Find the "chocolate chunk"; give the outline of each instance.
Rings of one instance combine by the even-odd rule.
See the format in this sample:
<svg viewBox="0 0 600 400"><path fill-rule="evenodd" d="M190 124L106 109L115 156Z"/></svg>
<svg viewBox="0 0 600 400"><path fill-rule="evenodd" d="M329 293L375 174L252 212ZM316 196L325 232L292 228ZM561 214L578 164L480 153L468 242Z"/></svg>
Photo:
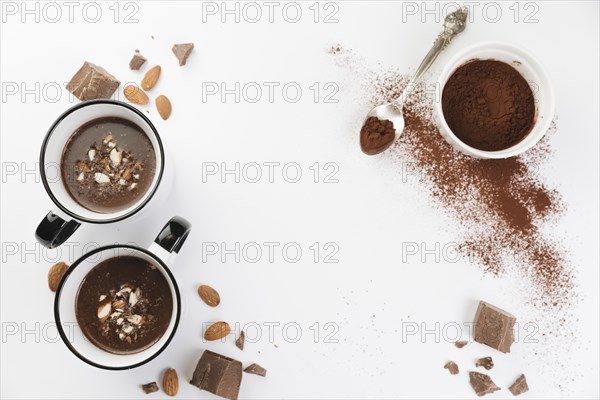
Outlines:
<svg viewBox="0 0 600 400"><path fill-rule="evenodd" d="M471 386L479 397L492 393L501 389L497 386L488 375L477 372L469 371L470 382Z"/></svg>
<svg viewBox="0 0 600 400"><path fill-rule="evenodd" d="M513 328L517 318L507 312L488 303L480 301L474 320L474 340L487 345L504 353L509 353L511 345L514 341Z"/></svg>
<svg viewBox="0 0 600 400"><path fill-rule="evenodd" d="M241 362L235 360L207 350L202 355L197 365L190 383L202 390L205 390L218 396L232 400L237 400L242 377L242 366Z"/></svg>
<svg viewBox="0 0 600 400"><path fill-rule="evenodd" d="M194 43L184 43L182 44L175 44L172 48L173 53L174 53L178 60L180 66L186 65L186 62L194 47Z"/></svg>
<svg viewBox="0 0 600 400"><path fill-rule="evenodd" d="M525 375L521 374L517 379L509 388L510 392L515 396L517 396L528 391L529 389L526 379Z"/></svg>
<svg viewBox="0 0 600 400"><path fill-rule="evenodd" d="M494 364L492 357L483 357L485 358L481 358L476 361L476 367L478 367L482 366L487 370L489 370L493 368Z"/></svg>
<svg viewBox="0 0 600 400"><path fill-rule="evenodd" d="M147 61L147 59L141 55L137 50L136 52L129 63L129 66L131 70L139 70L142 65Z"/></svg>
<svg viewBox="0 0 600 400"><path fill-rule="evenodd" d="M156 392L160 389L159 388L156 382L152 382L147 384L142 385L142 390L147 394L151 393Z"/></svg>
<svg viewBox="0 0 600 400"><path fill-rule="evenodd" d="M456 343L455 341L455 346L460 349L461 348L465 347L468 343L468 341L457 341Z"/></svg>
<svg viewBox="0 0 600 400"><path fill-rule="evenodd" d="M444 366L444 368L449 370L450 374L455 375L459 373L459 369L458 365L454 362L452 361L448 361Z"/></svg>
<svg viewBox="0 0 600 400"><path fill-rule="evenodd" d="M101 67L86 61L71 79L71 80L66 86L67 90L80 100L88 100L102 98L110 98L119 86L120 82L116 78Z"/></svg>
<svg viewBox="0 0 600 400"><path fill-rule="evenodd" d="M236 339L235 344L239 349L243 351L245 342L245 334L243 330L240 333L239 337Z"/></svg>
<svg viewBox="0 0 600 400"><path fill-rule="evenodd" d="M255 363L253 363L244 369L244 372L252 374L261 375L259 376L265 377L267 372L266 369L259 365Z"/></svg>

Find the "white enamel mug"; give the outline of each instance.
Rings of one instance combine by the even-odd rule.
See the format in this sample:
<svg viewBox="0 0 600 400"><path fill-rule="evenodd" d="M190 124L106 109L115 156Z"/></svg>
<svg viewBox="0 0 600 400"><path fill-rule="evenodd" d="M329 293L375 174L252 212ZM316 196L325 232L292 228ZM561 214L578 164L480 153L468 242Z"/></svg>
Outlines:
<svg viewBox="0 0 600 400"><path fill-rule="evenodd" d="M551 83L540 63L532 56L530 52L512 44L501 42L480 42L464 49L454 56L446 65L440 75L436 86L438 91L433 109L434 120L442 136L456 149L466 154L477 158L492 159L506 158L516 156L528 150L537 144L548 130L554 117L555 99ZM531 130L523 140L509 148L497 151L488 151L477 149L462 142L452 131L445 120L442 105L441 97L446 83L452 74L461 66L475 59L485 60L490 59L499 61L509 64L519 72L529 84L533 92L536 110L534 125Z"/></svg>
<svg viewBox="0 0 600 400"><path fill-rule="evenodd" d="M175 257L180 250L191 230L191 224L182 217L173 217L164 227L151 245L147 248L130 245L111 245L98 248L85 254L73 263L63 277L57 290L54 305L54 312L56 325L61 338L69 350L81 360L95 367L110 370L121 370L134 368L143 365L158 356L168 345L174 337L181 316L181 301L179 289L174 277L170 270L174 266ZM116 354L108 352L91 343L77 323L75 311L77 294L82 282L88 273L101 262L118 257L133 257L140 258L152 264L163 274L171 291L173 308L171 317L167 328L158 341L140 352L127 354ZM127 264L123 263L122 268L127 268Z"/></svg>
<svg viewBox="0 0 600 400"><path fill-rule="evenodd" d="M172 171L166 163L165 153L161 139L156 129L150 120L137 109L123 102L106 99L99 99L80 103L72 107L58 117L49 130L43 142L40 154L40 169L41 179L46 191L56 207L47 214L36 229L35 236L40 243L49 248L54 248L65 242L83 223L98 224L113 223L127 219L139 214L147 206L151 199L164 196L168 192L172 179ZM156 173L148 190L132 205L116 212L108 213L100 213L89 210L77 203L69 194L62 180L61 167L61 160L64 148L72 134L80 127L89 121L103 117L118 117L131 121L141 128L151 142L156 158Z"/></svg>

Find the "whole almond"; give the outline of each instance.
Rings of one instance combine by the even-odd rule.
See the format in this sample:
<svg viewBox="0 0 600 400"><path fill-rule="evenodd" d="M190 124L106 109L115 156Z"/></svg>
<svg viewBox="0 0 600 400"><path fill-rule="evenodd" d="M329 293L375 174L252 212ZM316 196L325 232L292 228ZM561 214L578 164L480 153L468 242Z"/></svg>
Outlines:
<svg viewBox="0 0 600 400"><path fill-rule="evenodd" d="M148 70L143 79L141 83L142 88L145 90L150 90L154 87L158 80L160 76L161 71L161 67L158 65Z"/></svg>
<svg viewBox="0 0 600 400"><path fill-rule="evenodd" d="M211 307L217 307L220 303L220 296L218 292L213 288L207 285L202 285L198 287L198 293L200 297L207 305Z"/></svg>
<svg viewBox="0 0 600 400"><path fill-rule="evenodd" d="M51 267L48 273L48 286L52 292L56 292L56 291L65 272L67 271L69 267L66 263L62 262L58 262Z"/></svg>
<svg viewBox="0 0 600 400"><path fill-rule="evenodd" d="M179 386L178 377L176 370L170 368L166 370L163 376L163 389L166 394L170 396L177 396Z"/></svg>
<svg viewBox="0 0 600 400"><path fill-rule="evenodd" d="M228 335L232 331L228 323L221 321L215 323L208 327L204 334L204 338L209 341L212 341L221 339Z"/></svg>
<svg viewBox="0 0 600 400"><path fill-rule="evenodd" d="M144 91L138 87L134 85L129 85L124 88L124 94L127 99L128 100L133 103L141 105L146 105L149 101L148 97Z"/></svg>
<svg viewBox="0 0 600 400"><path fill-rule="evenodd" d="M159 113L163 120L167 120L171 114L172 108L170 100L165 96L161 95L157 97L155 101L156 107Z"/></svg>

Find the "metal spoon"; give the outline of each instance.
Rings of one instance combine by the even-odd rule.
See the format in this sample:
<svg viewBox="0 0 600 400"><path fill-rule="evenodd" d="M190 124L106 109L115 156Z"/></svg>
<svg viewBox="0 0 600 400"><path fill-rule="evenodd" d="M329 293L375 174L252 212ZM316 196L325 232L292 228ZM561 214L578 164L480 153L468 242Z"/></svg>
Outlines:
<svg viewBox="0 0 600 400"><path fill-rule="evenodd" d="M468 13L467 8L463 7L445 16L443 31L439 34L434 42L432 47L423 60L412 78L400 96L392 102L378 106L369 111L365 120L373 116L383 120L388 120L392 121L395 131L395 138L388 144L383 147L376 149L365 149L361 144L361 148L364 153L370 155L378 154L384 151L388 148L399 138L402 133L404 128L403 107L410 93L414 87L427 71L441 52L445 49L452 39L464 30Z"/></svg>

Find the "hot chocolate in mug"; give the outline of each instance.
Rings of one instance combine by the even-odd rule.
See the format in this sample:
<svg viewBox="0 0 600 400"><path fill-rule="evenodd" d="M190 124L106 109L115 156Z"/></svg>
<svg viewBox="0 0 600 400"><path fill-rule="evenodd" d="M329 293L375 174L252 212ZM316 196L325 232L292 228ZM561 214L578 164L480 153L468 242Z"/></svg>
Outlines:
<svg viewBox="0 0 600 400"><path fill-rule="evenodd" d="M43 142L40 155L40 169L41 179L46 191L56 207L47 214L36 229L35 235L38 241L46 247L53 248L65 242L83 223L98 224L112 223L139 216L147 208L150 201L157 203L168 194L172 179L172 171L167 163L162 142L156 128L148 118L135 108L123 102L105 99L99 99L77 104L58 117L49 130Z"/></svg>
<svg viewBox="0 0 600 400"><path fill-rule="evenodd" d="M111 245L98 248L84 255L73 263L63 277L57 290L54 305L55 322L61 338L70 351L83 361L95 367L111 370L131 369L143 365L158 356L168 345L174 336L180 319L181 309L180 293L175 279L170 270L191 229L191 223L180 217L173 217L160 232L153 243L147 248L130 245Z"/></svg>

